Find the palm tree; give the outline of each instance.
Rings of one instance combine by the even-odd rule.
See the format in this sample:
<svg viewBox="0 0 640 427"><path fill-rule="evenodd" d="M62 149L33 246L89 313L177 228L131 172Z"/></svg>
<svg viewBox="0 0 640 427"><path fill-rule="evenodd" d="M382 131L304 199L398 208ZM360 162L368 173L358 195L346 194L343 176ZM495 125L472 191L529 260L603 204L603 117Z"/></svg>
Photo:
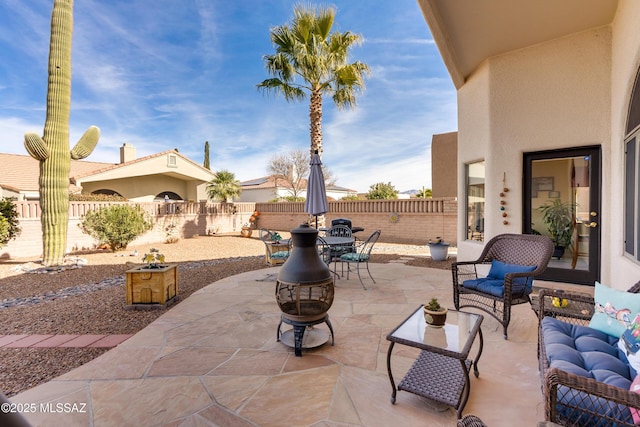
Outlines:
<svg viewBox="0 0 640 427"><path fill-rule="evenodd" d="M432 189L428 189L424 187L422 187L422 189L417 192L416 197L419 198L432 198Z"/></svg>
<svg viewBox="0 0 640 427"><path fill-rule="evenodd" d="M310 95L310 153L322 153L322 94L331 95L336 106L341 109L356 106L356 94L364 89L364 76L369 73L369 66L358 61L347 63L349 48L362 42L362 36L349 32L331 32L336 12L334 7L317 7L299 4L294 7L294 16L290 24L275 27L271 31L271 40L276 50L276 54L263 56L267 72L274 77L265 80L257 85L258 89L267 93L282 94L288 102L305 100L307 91Z"/></svg>
<svg viewBox="0 0 640 427"><path fill-rule="evenodd" d="M223 202L233 201L233 197L238 197L242 191L240 181L236 180L235 175L231 172L227 170L222 170L217 172L215 178L208 182L206 188L208 196L211 200L218 199Z"/></svg>

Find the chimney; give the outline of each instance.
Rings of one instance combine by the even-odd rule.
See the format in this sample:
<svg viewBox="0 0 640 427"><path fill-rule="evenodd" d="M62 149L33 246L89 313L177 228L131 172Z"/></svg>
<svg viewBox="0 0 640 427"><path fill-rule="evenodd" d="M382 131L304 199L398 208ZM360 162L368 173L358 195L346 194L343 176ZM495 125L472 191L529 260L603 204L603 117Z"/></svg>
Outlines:
<svg viewBox="0 0 640 427"><path fill-rule="evenodd" d="M132 143L125 142L121 148L120 149L120 164L135 160L136 158L136 150Z"/></svg>

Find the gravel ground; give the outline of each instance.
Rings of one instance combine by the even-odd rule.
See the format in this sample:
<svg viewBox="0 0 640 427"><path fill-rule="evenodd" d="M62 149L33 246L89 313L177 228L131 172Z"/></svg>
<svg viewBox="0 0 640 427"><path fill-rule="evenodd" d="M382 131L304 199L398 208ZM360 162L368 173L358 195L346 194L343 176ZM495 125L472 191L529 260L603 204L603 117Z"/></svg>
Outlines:
<svg viewBox="0 0 640 427"><path fill-rule="evenodd" d="M140 264L143 255L151 246L131 247L120 253L101 251L74 254L69 258L71 265L58 270L46 271L36 258L0 260L0 335L15 334L127 334L139 331L165 312L164 310L124 310L125 298L124 272ZM243 272L265 268L263 243L257 239L228 235L185 239L173 244L158 244L153 246L166 256L167 262L179 264L179 294L182 300L200 288L223 278ZM69 349L59 348L37 349L0 348L0 390L9 397L67 372L97 357L108 349ZM441 262L431 261L425 246L397 245L378 242L371 262L386 262L403 258L407 265L449 269L454 258Z"/></svg>

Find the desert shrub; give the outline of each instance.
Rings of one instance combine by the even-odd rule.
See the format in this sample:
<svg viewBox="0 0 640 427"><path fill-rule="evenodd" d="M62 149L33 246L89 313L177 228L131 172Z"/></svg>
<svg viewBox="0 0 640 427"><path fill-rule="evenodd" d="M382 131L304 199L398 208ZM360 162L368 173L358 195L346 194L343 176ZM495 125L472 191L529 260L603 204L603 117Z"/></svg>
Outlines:
<svg viewBox="0 0 640 427"><path fill-rule="evenodd" d="M69 201L97 201L108 202L113 201L120 202L127 200L121 196L117 194L110 195L108 194L86 194L80 193L82 194L69 194Z"/></svg>
<svg viewBox="0 0 640 427"><path fill-rule="evenodd" d="M9 229L9 224L6 218L0 214L0 247L5 245L8 241Z"/></svg>
<svg viewBox="0 0 640 427"><path fill-rule="evenodd" d="M19 223L18 213L12 199L4 197L0 199L0 216L3 220L0 226L0 247L5 245L20 234L21 230Z"/></svg>
<svg viewBox="0 0 640 427"><path fill-rule="evenodd" d="M79 225L83 232L90 235L102 244L107 244L112 251L124 250L134 240L152 228L153 224L147 213L138 205L121 204L105 207L94 211L90 211L82 218L82 222Z"/></svg>

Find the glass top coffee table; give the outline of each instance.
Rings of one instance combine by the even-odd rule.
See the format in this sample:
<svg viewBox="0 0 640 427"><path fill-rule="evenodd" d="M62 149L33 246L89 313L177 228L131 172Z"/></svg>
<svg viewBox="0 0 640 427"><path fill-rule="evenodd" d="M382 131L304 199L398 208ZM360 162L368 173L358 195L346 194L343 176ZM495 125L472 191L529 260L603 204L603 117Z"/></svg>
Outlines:
<svg viewBox="0 0 640 427"><path fill-rule="evenodd" d="M438 403L455 408L459 419L468 400L470 389L469 371L473 365L475 377L479 377L478 363L483 347L483 340L481 326L483 319L482 315L453 310L448 310L445 327L436 328L426 325L422 305L417 310L391 332L386 338L391 342L387 354L387 369L392 388L391 402L395 403L397 390L403 390L424 397ZM393 378L391 367L392 351L396 343L421 349L419 356L397 387ZM477 354L473 361L467 359L476 336L480 339Z"/></svg>

